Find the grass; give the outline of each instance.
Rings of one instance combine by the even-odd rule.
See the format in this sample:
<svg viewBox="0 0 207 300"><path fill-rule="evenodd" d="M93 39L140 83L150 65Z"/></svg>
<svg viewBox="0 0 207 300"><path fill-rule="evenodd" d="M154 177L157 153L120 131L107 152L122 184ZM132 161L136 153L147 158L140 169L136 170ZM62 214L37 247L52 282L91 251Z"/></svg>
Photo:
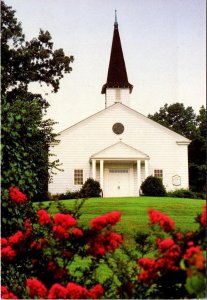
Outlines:
<svg viewBox="0 0 207 300"><path fill-rule="evenodd" d="M125 197L121 198L91 198L86 200L81 210L82 214L80 218L80 223L84 225L90 225L90 220L98 216L118 209L122 214L122 219L116 227L117 230L123 233L125 242L128 245L133 244L133 237L136 231L145 232L149 231L148 222L149 220L147 211L150 206L155 209L167 213L175 222L176 228L179 228L183 231L195 230L198 226L195 222L195 218L199 212L201 214L205 200L200 200L164 197ZM75 204L75 200L60 200L69 209L73 209ZM53 203L50 209L50 213L55 214L57 210Z"/></svg>

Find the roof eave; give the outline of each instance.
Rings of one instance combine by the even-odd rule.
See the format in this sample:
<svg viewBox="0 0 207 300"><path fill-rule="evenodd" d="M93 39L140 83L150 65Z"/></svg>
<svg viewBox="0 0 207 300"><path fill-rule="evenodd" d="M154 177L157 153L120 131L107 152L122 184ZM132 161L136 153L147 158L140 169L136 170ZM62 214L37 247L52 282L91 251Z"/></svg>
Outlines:
<svg viewBox="0 0 207 300"><path fill-rule="evenodd" d="M129 83L128 84L127 86L121 86L121 85L117 87L118 86L109 86L107 83L102 86L101 94L106 94L106 89L109 88L124 88L129 89L130 93L130 95L133 89L133 85Z"/></svg>

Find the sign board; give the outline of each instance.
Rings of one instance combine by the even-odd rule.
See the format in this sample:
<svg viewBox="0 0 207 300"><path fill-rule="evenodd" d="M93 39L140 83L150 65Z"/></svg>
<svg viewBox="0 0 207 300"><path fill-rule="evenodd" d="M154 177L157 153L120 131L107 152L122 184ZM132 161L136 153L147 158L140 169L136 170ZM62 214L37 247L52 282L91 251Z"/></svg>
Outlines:
<svg viewBox="0 0 207 300"><path fill-rule="evenodd" d="M178 186L181 185L181 177L178 175L174 175L172 178L172 183L174 186Z"/></svg>

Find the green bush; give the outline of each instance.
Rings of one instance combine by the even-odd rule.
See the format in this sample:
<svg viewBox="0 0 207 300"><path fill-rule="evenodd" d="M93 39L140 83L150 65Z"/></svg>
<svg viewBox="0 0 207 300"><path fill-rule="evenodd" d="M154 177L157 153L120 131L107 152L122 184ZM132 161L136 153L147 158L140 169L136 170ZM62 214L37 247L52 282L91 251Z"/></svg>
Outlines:
<svg viewBox="0 0 207 300"><path fill-rule="evenodd" d="M147 196L164 196L166 195L166 191L164 186L160 178L159 178L152 176L148 176L142 184L141 187L142 193Z"/></svg>
<svg viewBox="0 0 207 300"><path fill-rule="evenodd" d="M94 180L95 179L89 178L85 181L85 182L80 191L79 196L81 198L87 198L96 197L100 197L101 195L102 190L101 190L99 182Z"/></svg>
<svg viewBox="0 0 207 300"><path fill-rule="evenodd" d="M196 194L197 199L202 199L206 200L207 198L207 194L204 192L194 192L195 196Z"/></svg>
<svg viewBox="0 0 207 300"><path fill-rule="evenodd" d="M79 191L68 191L65 193L63 193L58 196L58 199L61 200L75 199L79 198Z"/></svg>
<svg viewBox="0 0 207 300"><path fill-rule="evenodd" d="M187 189L177 189L179 190L172 191L167 193L168 198L169 197L182 198L187 198L196 199L200 197L197 197L196 193L191 191Z"/></svg>

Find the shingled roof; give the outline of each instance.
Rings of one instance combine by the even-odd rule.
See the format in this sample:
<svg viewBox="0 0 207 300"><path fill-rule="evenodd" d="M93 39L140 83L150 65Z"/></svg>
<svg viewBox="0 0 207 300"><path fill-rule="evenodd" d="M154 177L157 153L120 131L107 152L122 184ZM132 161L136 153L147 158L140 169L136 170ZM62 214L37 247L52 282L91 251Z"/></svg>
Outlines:
<svg viewBox="0 0 207 300"><path fill-rule="evenodd" d="M133 86L128 81L127 73L123 54L119 33L117 20L115 18L114 29L113 38L112 43L110 59L108 71L107 82L103 85L101 93L104 94L106 93L106 88L129 88L131 93Z"/></svg>

